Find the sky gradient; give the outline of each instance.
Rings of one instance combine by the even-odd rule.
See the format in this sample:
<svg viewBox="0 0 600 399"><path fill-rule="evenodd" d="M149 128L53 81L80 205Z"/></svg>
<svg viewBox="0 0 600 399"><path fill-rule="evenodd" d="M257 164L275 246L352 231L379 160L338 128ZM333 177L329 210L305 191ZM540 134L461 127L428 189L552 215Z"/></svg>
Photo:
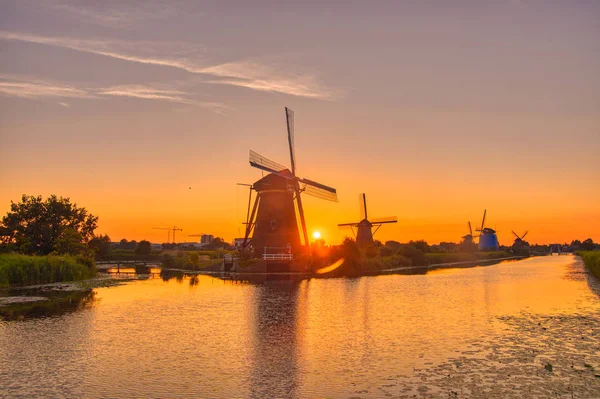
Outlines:
<svg viewBox="0 0 600 399"><path fill-rule="evenodd" d="M497 227L500 244L512 244L512 231L529 231L529 242L550 243L589 238L600 242L600 3L592 1L512 0L500 1L432 1L327 3L233 2L158 1L0 1L0 210L3 215L22 194L65 195L100 217L98 233L106 233L115 241L123 238L164 242L167 233L153 228L177 225L185 230L177 236L192 241L186 234L211 233L229 239L243 235L248 190L235 184L255 182L262 174L248 165L249 148L288 166L284 105L295 110L297 170L299 175L338 188L339 204L304 196L309 233L319 230L328 243L337 243L351 231L337 229L337 224L358 219L358 194L366 191L370 216L397 216L400 223L383 227L375 237L381 240L459 241L469 220L477 226L486 207L489 227Z"/></svg>

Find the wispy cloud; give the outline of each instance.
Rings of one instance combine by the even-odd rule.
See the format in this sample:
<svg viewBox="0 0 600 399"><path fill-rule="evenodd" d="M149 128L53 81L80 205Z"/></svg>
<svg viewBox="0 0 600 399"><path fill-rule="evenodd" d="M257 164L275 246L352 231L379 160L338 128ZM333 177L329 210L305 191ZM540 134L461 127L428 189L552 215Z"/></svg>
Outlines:
<svg viewBox="0 0 600 399"><path fill-rule="evenodd" d="M0 80L0 93L6 96L10 96L33 99L35 98L52 97L75 98L91 98L94 96L85 90L78 89L71 86L56 84L39 80L27 81L12 81ZM0 79L5 79L1 75Z"/></svg>
<svg viewBox="0 0 600 399"><path fill-rule="evenodd" d="M119 85L100 89L96 92L100 95L128 97L151 100L160 100L183 104L210 108L217 112L222 112L230 108L221 103L215 102L205 102L196 100L189 97L190 93L178 90L147 86L143 85Z"/></svg>
<svg viewBox="0 0 600 399"><path fill-rule="evenodd" d="M110 28L125 29L132 29L136 23L143 21L154 19L159 19L173 15L176 10L168 5L168 3L152 1L145 1L142 3L101 1L103 2L75 1L66 1L46 1L41 5L45 5L48 9L67 14L82 21L99 25Z"/></svg>
<svg viewBox="0 0 600 399"><path fill-rule="evenodd" d="M68 103L64 102L59 102L58 104L66 108L70 108L70 105Z"/></svg>
<svg viewBox="0 0 600 399"><path fill-rule="evenodd" d="M125 85L96 88L78 88L60 83L17 77L10 75L0 75L0 95L32 99L59 98L90 99L97 99L113 97L129 97L147 100L156 100L207 108L218 113L222 113L230 108L220 102L213 102L199 101L193 98L191 93L166 87L162 85L158 86L146 85ZM68 108L69 104L65 102L57 103Z"/></svg>
<svg viewBox="0 0 600 399"><path fill-rule="evenodd" d="M210 66L205 66L198 60L205 51L204 47L186 43L142 42L134 42L111 40L74 39L65 37L50 37L0 31L0 39L50 45L137 63L173 68L208 77L210 83L229 85L248 88L253 90L285 94L316 99L333 100L338 96L320 84L314 75L283 72L281 67L277 68L273 65L264 64L258 61L240 61L224 63Z"/></svg>

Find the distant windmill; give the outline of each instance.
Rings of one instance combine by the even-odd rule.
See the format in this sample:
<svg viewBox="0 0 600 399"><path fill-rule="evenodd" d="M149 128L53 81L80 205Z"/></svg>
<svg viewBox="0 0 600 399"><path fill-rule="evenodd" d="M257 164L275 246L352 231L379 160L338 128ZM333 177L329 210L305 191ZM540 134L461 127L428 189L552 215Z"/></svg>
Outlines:
<svg viewBox="0 0 600 399"><path fill-rule="evenodd" d="M488 210L484 210L484 212L481 227L476 231L480 232L479 239L479 251L497 251L499 248L499 244L495 230L490 228L485 228L486 211Z"/></svg>
<svg viewBox="0 0 600 399"><path fill-rule="evenodd" d="M466 235L462 237L464 243L470 244L473 243L473 238L474 238L470 221L468 222L469 234Z"/></svg>
<svg viewBox="0 0 600 399"><path fill-rule="evenodd" d="M513 230L512 232L513 234L516 238L513 244L513 247L516 248L524 247L530 245L525 241L524 240L525 236L529 233L528 232L527 230L522 236L520 236L516 233Z"/></svg>
<svg viewBox="0 0 600 399"><path fill-rule="evenodd" d="M327 200L337 202L336 189L308 179L301 178L296 175L296 160L294 144L294 112L286 106L285 110L287 127L287 134L290 156L290 169L271 160L251 150L249 158L250 166L270 173L250 186L250 198L253 190L257 193L252 210L247 216L245 236L242 247L252 246L256 255L263 255L269 252L280 253L288 252L292 254L300 252L303 247L308 247L309 242L301 195L303 193Z"/></svg>
<svg viewBox="0 0 600 399"><path fill-rule="evenodd" d="M373 236L383 224L392 223L397 223L397 217L380 218L368 220L368 217L366 201L366 196L363 192L359 197L360 205L360 221L348 223L338 224L338 227L350 227L355 235L357 245L363 247L373 243ZM373 227L375 227L375 231L373 231Z"/></svg>

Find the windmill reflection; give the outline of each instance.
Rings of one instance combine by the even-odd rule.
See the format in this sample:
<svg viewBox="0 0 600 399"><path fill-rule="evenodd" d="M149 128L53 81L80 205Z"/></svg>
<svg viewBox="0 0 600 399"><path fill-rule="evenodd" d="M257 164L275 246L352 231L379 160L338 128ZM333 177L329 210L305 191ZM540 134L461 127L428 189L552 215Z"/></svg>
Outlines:
<svg viewBox="0 0 600 399"><path fill-rule="evenodd" d="M300 283L289 281L283 282L269 282L259 287L255 297L254 336L254 350L250 380L251 398L280 397L296 397L299 382L298 377L299 338L298 333L298 306L300 287Z"/></svg>

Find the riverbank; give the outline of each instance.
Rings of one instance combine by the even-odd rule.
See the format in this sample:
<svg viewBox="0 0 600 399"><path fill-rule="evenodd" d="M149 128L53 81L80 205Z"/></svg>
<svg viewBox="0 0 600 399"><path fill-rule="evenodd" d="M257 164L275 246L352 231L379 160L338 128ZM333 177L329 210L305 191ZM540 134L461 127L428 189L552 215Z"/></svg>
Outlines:
<svg viewBox="0 0 600 399"><path fill-rule="evenodd" d="M581 257L587 269L594 275L600 279L600 251L577 251L576 254Z"/></svg>
<svg viewBox="0 0 600 399"><path fill-rule="evenodd" d="M70 281L75 281L89 279L95 276L96 272L94 261L85 257L59 256L52 255L44 256L32 256L17 254L0 254L0 288Z"/></svg>

